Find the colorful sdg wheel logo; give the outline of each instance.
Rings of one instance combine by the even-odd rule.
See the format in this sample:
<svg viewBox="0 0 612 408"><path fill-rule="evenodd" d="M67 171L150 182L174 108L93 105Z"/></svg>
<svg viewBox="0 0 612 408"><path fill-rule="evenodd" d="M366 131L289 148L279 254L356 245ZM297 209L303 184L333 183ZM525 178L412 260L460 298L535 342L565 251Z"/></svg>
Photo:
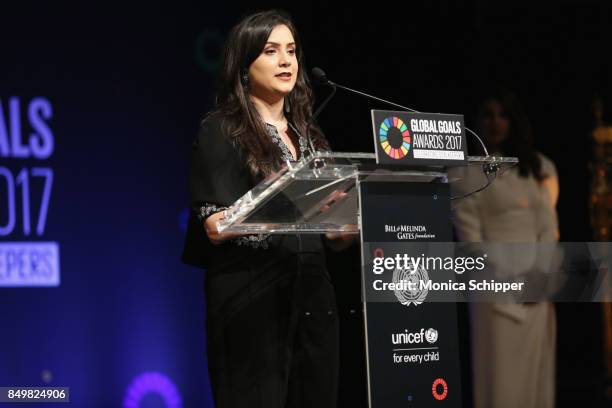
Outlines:
<svg viewBox="0 0 612 408"><path fill-rule="evenodd" d="M389 157L399 160L405 157L409 152L411 144L411 137L407 125L399 117L389 117L382 122L379 129L379 139L381 147Z"/></svg>

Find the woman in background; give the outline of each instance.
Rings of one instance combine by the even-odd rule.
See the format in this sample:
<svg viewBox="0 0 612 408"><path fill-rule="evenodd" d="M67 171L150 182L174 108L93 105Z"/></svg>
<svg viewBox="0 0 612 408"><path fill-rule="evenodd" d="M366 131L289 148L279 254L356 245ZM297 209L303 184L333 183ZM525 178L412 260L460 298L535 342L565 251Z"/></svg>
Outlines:
<svg viewBox="0 0 612 408"><path fill-rule="evenodd" d="M534 149L531 130L526 116L515 97L507 91L499 90L484 98L477 112L477 129L493 154L518 157L519 165L498 177L486 190L466 198L458 204L454 219L457 235L462 242L496 242L532 243L558 240L556 205L559 189L555 166L549 159ZM474 407L479 408L522 407L545 408L554 406L556 324L554 308L551 303L512 304L508 303L473 303L471 309L472 358L474 393ZM512 274L518 275L529 269L530 256L513 253L510 246L494 260Z"/></svg>
<svg viewBox="0 0 612 408"><path fill-rule="evenodd" d="M335 407L338 363L338 327L334 292L325 263L323 241L319 235L260 235L240 236L218 233L215 222L223 218L223 211L263 179L280 168L285 161L300 159L308 147L306 131L317 150L329 149L328 143L317 125L308 125L312 112L313 96L305 70L301 46L293 21L276 10L249 15L232 29L226 44L221 85L215 110L206 116L193 147L191 174L191 201L194 214L190 220L183 260L188 263L206 268L207 333L209 370L213 394L217 408ZM349 237L330 237L324 239L333 247L340 247L350 241Z"/></svg>

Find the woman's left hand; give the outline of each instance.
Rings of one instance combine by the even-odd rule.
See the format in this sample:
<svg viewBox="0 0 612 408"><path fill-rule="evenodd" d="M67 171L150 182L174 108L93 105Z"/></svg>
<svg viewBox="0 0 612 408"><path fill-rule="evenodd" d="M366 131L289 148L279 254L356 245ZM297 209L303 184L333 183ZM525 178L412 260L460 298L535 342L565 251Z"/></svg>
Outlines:
<svg viewBox="0 0 612 408"><path fill-rule="evenodd" d="M330 248L335 251L340 251L349 247L358 238L359 234L357 233L333 232L329 232L325 234L325 241Z"/></svg>

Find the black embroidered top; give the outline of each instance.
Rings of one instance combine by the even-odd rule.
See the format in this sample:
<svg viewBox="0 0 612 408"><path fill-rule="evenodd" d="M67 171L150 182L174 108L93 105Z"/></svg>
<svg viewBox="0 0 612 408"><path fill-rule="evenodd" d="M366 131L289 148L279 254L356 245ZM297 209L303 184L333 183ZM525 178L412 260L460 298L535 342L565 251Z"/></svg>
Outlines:
<svg viewBox="0 0 612 408"><path fill-rule="evenodd" d="M230 241L237 245L245 245L250 247L268 249L268 244L269 234L258 234L234 238ZM271 139L276 145L278 145L282 153L282 157L283 161L293 161L294 157L288 147L281 138L276 127L273 125L266 123L267 129ZM227 209L227 207L217 205L216 203L210 203L208 202L199 208L199 217L202 222L209 216L213 214ZM299 158L303 157L304 152L307 148L306 141L303 137L299 137Z"/></svg>
<svg viewBox="0 0 612 408"><path fill-rule="evenodd" d="M266 249L270 247L272 237L268 234L248 235L232 239L218 246L213 246L206 237L202 222L209 216L226 209L254 186L240 151L222 134L219 119L210 116L202 125L193 146L190 176L190 182L192 213L189 222L183 257L185 263L200 266L207 266L214 262L214 258L223 256L228 258L232 252L239 254L239 248ZM294 159L290 151L281 138L276 127L266 123L271 142L279 146L283 161L293 161ZM298 140L299 146L299 159L303 156L308 147L306 139L300 136ZM289 123L294 132L298 134L293 125Z"/></svg>

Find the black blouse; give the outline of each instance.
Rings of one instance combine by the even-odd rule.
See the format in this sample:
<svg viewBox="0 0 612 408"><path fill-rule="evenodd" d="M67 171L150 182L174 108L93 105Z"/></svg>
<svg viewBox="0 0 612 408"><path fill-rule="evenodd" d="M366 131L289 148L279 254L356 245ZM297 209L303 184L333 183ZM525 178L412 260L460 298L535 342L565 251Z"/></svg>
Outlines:
<svg viewBox="0 0 612 408"><path fill-rule="evenodd" d="M218 245L210 243L203 227L203 221L209 216L225 209L250 190L255 184L246 167L243 153L229 141L222 132L219 118L209 116L202 124L192 147L190 176L191 208L182 261L188 264L200 267L230 266L239 258L252 255L253 251L261 252L273 245L271 236L266 234L252 235L235 238ZM272 142L279 146L283 160L293 160L291 153L280 137L275 126L266 124ZM303 155L307 147L306 139L299 136L299 158ZM291 122L289 125L296 131Z"/></svg>

